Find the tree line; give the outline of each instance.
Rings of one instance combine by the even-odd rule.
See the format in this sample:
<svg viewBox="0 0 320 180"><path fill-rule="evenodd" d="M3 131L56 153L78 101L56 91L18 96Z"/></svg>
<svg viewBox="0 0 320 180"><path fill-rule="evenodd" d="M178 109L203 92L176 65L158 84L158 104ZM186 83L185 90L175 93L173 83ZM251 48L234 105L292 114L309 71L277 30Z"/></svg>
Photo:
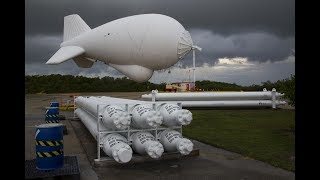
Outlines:
<svg viewBox="0 0 320 180"><path fill-rule="evenodd" d="M156 84L149 82L137 83L125 77L121 78L105 77L101 78L97 77L92 78L80 76L54 74L50 75L25 75L25 94L44 93L54 93L89 92L139 92L150 91L154 89L157 89L162 92L165 88L165 83L160 84ZM209 91L262 91L263 88L267 88L268 91L275 87L278 92L285 93L286 98L290 99L290 102L293 106L295 103L295 75L291 75L291 77L286 79L279 80L275 82L268 81L260 83L259 85L255 84L248 86L241 86L234 83L230 83L211 81L206 80L202 81L196 81L196 87L202 90Z"/></svg>
<svg viewBox="0 0 320 180"><path fill-rule="evenodd" d="M148 82L141 83L137 83L124 77L122 78L105 77L101 78L97 77L92 78L80 76L65 75L55 74L50 75L38 75L28 76L30 75L25 76L25 94L44 93L60 93L83 92L135 92L150 91L154 89L160 89L166 85L163 84L155 84Z"/></svg>

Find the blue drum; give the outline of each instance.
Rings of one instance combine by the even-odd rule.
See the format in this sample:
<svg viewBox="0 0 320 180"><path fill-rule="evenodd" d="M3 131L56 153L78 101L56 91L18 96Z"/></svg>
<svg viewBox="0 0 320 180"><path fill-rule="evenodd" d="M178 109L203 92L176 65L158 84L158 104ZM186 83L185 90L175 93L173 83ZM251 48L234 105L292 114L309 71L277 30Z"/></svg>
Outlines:
<svg viewBox="0 0 320 180"><path fill-rule="evenodd" d="M50 102L50 107L58 107L58 115L59 113L59 102Z"/></svg>
<svg viewBox="0 0 320 180"><path fill-rule="evenodd" d="M52 170L63 167L64 163L63 142L63 128L62 124L55 123L57 124L42 124L38 126L36 132L35 136L36 154L36 168L40 170Z"/></svg>
<svg viewBox="0 0 320 180"><path fill-rule="evenodd" d="M46 109L45 118L45 122L48 123L57 123L61 122L59 120L59 108L57 107L47 107Z"/></svg>

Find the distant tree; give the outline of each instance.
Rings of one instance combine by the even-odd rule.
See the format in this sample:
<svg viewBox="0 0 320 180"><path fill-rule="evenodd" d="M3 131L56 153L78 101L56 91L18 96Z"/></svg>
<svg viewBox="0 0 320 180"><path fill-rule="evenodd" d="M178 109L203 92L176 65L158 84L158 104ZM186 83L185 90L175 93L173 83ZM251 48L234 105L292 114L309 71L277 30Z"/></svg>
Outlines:
<svg viewBox="0 0 320 180"><path fill-rule="evenodd" d="M42 92L47 93L59 93L82 92L140 92L149 91L156 89L160 90L164 90L166 83L156 84L149 82L137 83L125 77L119 78L108 77L98 78L91 78L80 76L65 75L55 74L50 75L41 75L25 76L25 93L30 94ZM282 91L294 106L295 101L294 96L294 75L289 79L279 80L275 83L268 81L264 82L260 85L255 84L248 86L241 86L234 83L230 83L211 81L207 80L201 81L196 81L196 87L203 90L228 91L262 91L263 88L267 88L269 90L275 88L281 92Z"/></svg>
<svg viewBox="0 0 320 180"><path fill-rule="evenodd" d="M105 77L101 78L95 77L96 78L91 78L79 76L53 74L51 75L44 75L40 76L40 75L29 76L29 75L25 76L25 93L30 94L42 92L49 93L58 93L81 92L120 92L149 91L153 89L164 89L165 84L154 84L149 82L141 83L137 83L125 77L121 78Z"/></svg>
<svg viewBox="0 0 320 180"><path fill-rule="evenodd" d="M285 94L284 97L288 99L289 101L288 103L293 106L295 106L295 75L291 75L290 80L289 78L284 80L283 81L280 86L279 90Z"/></svg>

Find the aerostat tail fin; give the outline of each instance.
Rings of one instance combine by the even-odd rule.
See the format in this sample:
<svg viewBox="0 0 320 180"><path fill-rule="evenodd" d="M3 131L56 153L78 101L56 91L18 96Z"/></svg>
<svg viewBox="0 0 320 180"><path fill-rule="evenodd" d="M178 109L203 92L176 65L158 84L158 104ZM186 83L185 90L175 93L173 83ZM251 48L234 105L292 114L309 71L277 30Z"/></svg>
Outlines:
<svg viewBox="0 0 320 180"><path fill-rule="evenodd" d="M66 47L62 47L45 63L50 65L55 64L59 64L72 58L74 58L86 52L85 51L83 48L76 46L64 46Z"/></svg>
<svg viewBox="0 0 320 180"><path fill-rule="evenodd" d="M63 41L66 41L71 39L87 31L90 31L91 29L83 20L80 16L76 14L72 14L64 17L64 26Z"/></svg>

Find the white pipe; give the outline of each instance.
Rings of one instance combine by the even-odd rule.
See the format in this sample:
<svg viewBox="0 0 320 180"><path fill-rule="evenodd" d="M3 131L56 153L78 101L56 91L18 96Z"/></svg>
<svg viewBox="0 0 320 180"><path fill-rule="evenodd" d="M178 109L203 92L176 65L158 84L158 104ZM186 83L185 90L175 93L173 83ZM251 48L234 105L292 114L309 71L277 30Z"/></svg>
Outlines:
<svg viewBox="0 0 320 180"><path fill-rule="evenodd" d="M113 134L108 134L103 136L101 139L103 146L102 148L105 153L109 156L114 158L117 162L121 163L125 163L130 161L132 157L132 150L130 146L126 143L127 139L124 137L116 133L111 133ZM76 108L75 113L87 128L93 137L97 140L97 133L98 135L97 127L97 123L94 117L87 112L81 109L82 108Z"/></svg>
<svg viewBox="0 0 320 180"><path fill-rule="evenodd" d="M195 81L196 83L195 76L195 50L193 47L193 79L194 85L195 87Z"/></svg>
<svg viewBox="0 0 320 180"><path fill-rule="evenodd" d="M272 108L275 109L276 107L276 90L277 89L273 88L271 93L272 95L271 99L272 101Z"/></svg>
<svg viewBox="0 0 320 180"><path fill-rule="evenodd" d="M260 92L199 92L177 93L154 93L155 101L204 101L223 100L271 100L272 98L272 93L274 92L268 91L264 92L264 91ZM145 94L140 97L145 100L151 100L152 98L152 94ZM277 98L282 96L284 95L277 92L275 92L276 99Z"/></svg>
<svg viewBox="0 0 320 180"><path fill-rule="evenodd" d="M164 101L162 102L169 103L178 103L178 102L182 104L182 107L272 107L272 102L274 101L268 100L246 100L248 101L242 100L244 101ZM286 104L286 102L284 101L277 101L279 100L275 101L276 106Z"/></svg>

